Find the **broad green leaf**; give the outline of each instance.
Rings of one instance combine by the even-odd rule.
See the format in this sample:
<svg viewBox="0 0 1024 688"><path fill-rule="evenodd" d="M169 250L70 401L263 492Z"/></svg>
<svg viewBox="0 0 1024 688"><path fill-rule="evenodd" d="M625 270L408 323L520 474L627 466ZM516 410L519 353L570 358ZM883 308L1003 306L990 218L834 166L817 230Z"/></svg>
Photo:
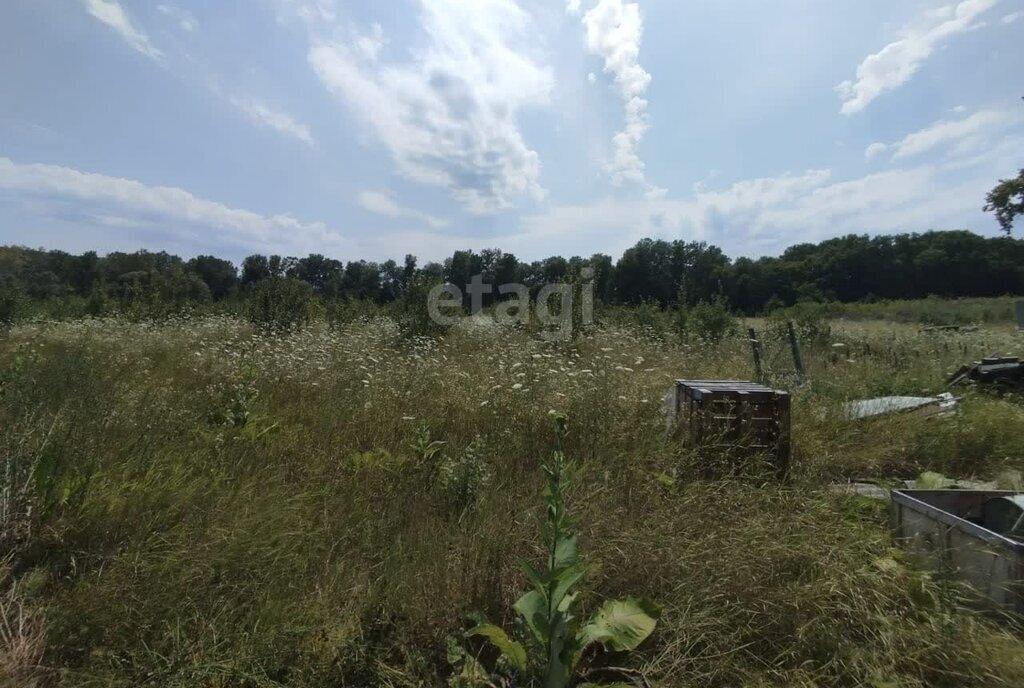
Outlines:
<svg viewBox="0 0 1024 688"><path fill-rule="evenodd" d="M574 565L578 562L578 537L574 534L568 537L560 539L556 544L552 569L557 569Z"/></svg>
<svg viewBox="0 0 1024 688"><path fill-rule="evenodd" d="M574 668L573 662L575 655L571 648L566 648L566 620L562 613L556 612L552 620L550 638L548 663L546 669L544 684L544 688L568 688L570 677Z"/></svg>
<svg viewBox="0 0 1024 688"><path fill-rule="evenodd" d="M622 600L613 600L605 602L588 624L581 629L577 637L579 646L582 647L591 642L600 642L607 650L618 651L632 651L652 633L656 625L656 618L660 612L655 605L647 601L634 598Z"/></svg>
<svg viewBox="0 0 1024 688"><path fill-rule="evenodd" d="M483 666L473 657L467 655L463 662L461 671L457 675L450 677L448 684L454 688L486 688L492 685L489 674Z"/></svg>
<svg viewBox="0 0 1024 688"><path fill-rule="evenodd" d="M482 688L491 685L489 674L479 662L472 656L468 654L455 638L448 636L447 641L447 656L449 664L455 671L448 681L449 688Z"/></svg>
<svg viewBox="0 0 1024 688"><path fill-rule="evenodd" d="M519 643L510 639L503 629L493 624L482 624L467 632L468 636L478 635L487 638L509 661L514 668L521 672L526 670L526 649Z"/></svg>
<svg viewBox="0 0 1024 688"><path fill-rule="evenodd" d="M553 607L560 608L563 600L575 584L584 576L585 572L582 566L577 565L564 570L556 578L556 584L552 594L551 603Z"/></svg>
<svg viewBox="0 0 1024 688"><path fill-rule="evenodd" d="M545 580L546 577L541 575L529 562L521 561L521 565L527 577L530 582L538 592L542 592L546 591L547 587Z"/></svg>
<svg viewBox="0 0 1024 688"><path fill-rule="evenodd" d="M577 593L571 593L564 596L556 608L557 611L569 617L575 618L575 616L570 614L570 610L573 603L577 597Z"/></svg>
<svg viewBox="0 0 1024 688"><path fill-rule="evenodd" d="M537 642L543 646L547 645L548 622L547 617L547 603L544 595L534 590L526 593L513 605L513 609L523 618Z"/></svg>

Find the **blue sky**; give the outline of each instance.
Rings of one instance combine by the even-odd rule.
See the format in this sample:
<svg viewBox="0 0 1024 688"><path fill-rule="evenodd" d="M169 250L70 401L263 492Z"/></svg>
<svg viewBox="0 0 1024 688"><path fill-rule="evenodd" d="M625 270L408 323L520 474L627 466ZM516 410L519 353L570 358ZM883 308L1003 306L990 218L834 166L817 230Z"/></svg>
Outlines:
<svg viewBox="0 0 1024 688"><path fill-rule="evenodd" d="M999 233L995 220L981 211L986 190L1024 166L1024 92L1019 77L1024 58L1024 9L1018 0L907 1L875 0L689 0L249 0L146 2L138 0L4 0L0 13L0 242L69 250L167 250L188 256L207 252L235 260L254 252L302 255L317 251L340 259L443 258L455 249L497 247L527 259L620 252L643 237L709 241L734 256L776 254L788 245L846 234L966 228L988 235Z"/></svg>

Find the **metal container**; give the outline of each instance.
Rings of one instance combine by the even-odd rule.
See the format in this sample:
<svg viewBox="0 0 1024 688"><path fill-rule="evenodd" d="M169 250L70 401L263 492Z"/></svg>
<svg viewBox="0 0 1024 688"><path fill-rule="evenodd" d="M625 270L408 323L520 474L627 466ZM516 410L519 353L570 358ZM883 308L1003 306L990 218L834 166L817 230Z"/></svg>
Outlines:
<svg viewBox="0 0 1024 688"><path fill-rule="evenodd" d="M992 519L1016 503L1020 493L1001 491L965 490L907 490L891 491L890 524L895 542L909 551L919 555L934 569L952 573L967 583L989 607L997 611L1024 614L1024 542L993 530L998 524L986 523L986 516Z"/></svg>
<svg viewBox="0 0 1024 688"><path fill-rule="evenodd" d="M1002 497L995 497L986 501L983 508L983 525L993 531L1017 540L1024 540L1024 494L1012 496Z"/></svg>

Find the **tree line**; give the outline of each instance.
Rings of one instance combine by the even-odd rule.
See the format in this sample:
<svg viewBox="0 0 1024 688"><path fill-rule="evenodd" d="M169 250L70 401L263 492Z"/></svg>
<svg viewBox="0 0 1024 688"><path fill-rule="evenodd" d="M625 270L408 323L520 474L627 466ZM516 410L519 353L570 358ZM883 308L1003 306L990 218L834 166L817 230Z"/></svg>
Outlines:
<svg viewBox="0 0 1024 688"><path fill-rule="evenodd" d="M485 284L496 285L519 282L534 290L550 282L593 281L595 298L606 304L653 304L665 308L723 301L732 311L749 315L802 302L848 302L928 297L977 297L1024 294L1024 241L1009 237L987 238L963 230L877 236L855 235L795 245L774 257L729 259L720 248L705 243L642 239L616 260L606 254L566 258L559 256L528 262L497 249L455 251L447 260L420 265L415 256L407 255L402 262L341 261L318 254L301 257L251 255L239 265L207 254L188 260L163 252L112 253L102 256L92 251L80 254L12 246L0 247L0 294L40 302L78 302L86 313L132 303L162 304L170 308L243 299L261 284L280 279L299 283L325 302L361 300L387 304L419 291L414 287L448 281L461 287L480 274Z"/></svg>

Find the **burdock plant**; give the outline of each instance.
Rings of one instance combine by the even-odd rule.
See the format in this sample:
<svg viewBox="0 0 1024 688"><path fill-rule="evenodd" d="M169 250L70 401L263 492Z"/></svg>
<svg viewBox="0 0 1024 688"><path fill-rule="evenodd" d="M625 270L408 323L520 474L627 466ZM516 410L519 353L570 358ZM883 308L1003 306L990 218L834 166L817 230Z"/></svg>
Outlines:
<svg viewBox="0 0 1024 688"><path fill-rule="evenodd" d="M467 635L485 637L501 654L526 685L541 685L545 688L564 688L574 685L586 685L590 676L577 676L581 661L588 649L599 646L608 651L621 652L633 650L654 631L658 608L649 601L634 598L606 601L585 624L580 613L579 587L587 571L580 561L577 532L578 518L568 512L566 498L575 470L574 463L566 457L562 447L568 426L564 417L556 416L556 447L548 462L542 466L546 479L545 491L546 518L541 532L547 556L544 569L539 571L525 560L522 565L532 587L513 606L528 631L524 643L514 640L501 628L492 624L482 624L470 630ZM601 672L606 676L614 675L617 670Z"/></svg>

